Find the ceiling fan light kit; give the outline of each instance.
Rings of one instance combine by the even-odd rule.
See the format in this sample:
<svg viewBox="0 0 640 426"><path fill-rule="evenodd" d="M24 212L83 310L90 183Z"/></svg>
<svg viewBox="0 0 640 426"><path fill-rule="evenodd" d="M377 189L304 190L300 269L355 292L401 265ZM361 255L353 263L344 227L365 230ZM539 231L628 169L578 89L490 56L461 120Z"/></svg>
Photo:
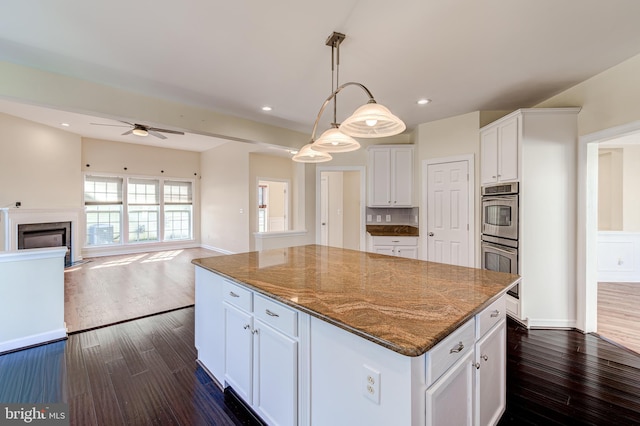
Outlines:
<svg viewBox="0 0 640 426"><path fill-rule="evenodd" d="M133 129L132 132L134 135L144 137L148 136L149 133L145 128L141 127L137 127Z"/></svg>
<svg viewBox="0 0 640 426"><path fill-rule="evenodd" d="M329 161L333 158L327 153L347 152L359 149L361 145L352 137L377 138L391 136L401 133L406 129L405 123L389 111L389 109L377 103L369 90L362 84L355 82L349 82L342 85L338 84L339 74L339 46L346 36L341 33L333 32L324 43L332 48L332 89L334 85L334 62L336 63L335 72L335 84L336 88L324 102L316 118L313 128L310 144L306 145L293 157L293 161L315 163ZM348 86L358 86L366 93L369 98L368 102L359 108L341 124L337 123L336 117L337 113L337 94ZM334 107L332 128L328 129L316 141L315 136L319 121L326 107L333 100Z"/></svg>
<svg viewBox="0 0 640 426"><path fill-rule="evenodd" d="M179 135L184 135L184 132L167 129L152 127L137 123L132 123L124 121L119 121L125 125L118 125L99 123L92 123L90 124L95 125L117 127L129 127L131 128L120 135L125 136L131 134L142 137L148 136L149 134L155 137L162 139L167 139L167 137L161 133L165 133Z"/></svg>

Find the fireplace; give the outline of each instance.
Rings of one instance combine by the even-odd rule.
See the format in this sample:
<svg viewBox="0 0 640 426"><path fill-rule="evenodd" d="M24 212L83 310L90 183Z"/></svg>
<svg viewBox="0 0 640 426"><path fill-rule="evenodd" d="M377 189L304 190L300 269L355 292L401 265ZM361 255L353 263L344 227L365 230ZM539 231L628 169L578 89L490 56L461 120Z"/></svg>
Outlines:
<svg viewBox="0 0 640 426"><path fill-rule="evenodd" d="M72 256L71 252L72 248L71 222L53 222L49 223L39 223L19 224L17 234L17 249L24 249L53 247L67 247L67 252L65 256L65 266L70 266L72 263Z"/></svg>

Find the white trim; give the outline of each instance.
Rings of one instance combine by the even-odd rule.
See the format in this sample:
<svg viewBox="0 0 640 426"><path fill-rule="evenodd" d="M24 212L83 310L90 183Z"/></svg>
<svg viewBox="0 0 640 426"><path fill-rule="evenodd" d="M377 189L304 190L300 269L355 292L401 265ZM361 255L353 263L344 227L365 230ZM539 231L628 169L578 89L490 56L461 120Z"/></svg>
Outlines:
<svg viewBox="0 0 640 426"><path fill-rule="evenodd" d="M321 194L321 172L339 172L356 171L360 172L360 251L366 251L366 181L366 168L363 166L316 166L316 198L315 203L316 207L315 226L315 236L314 240L317 244L321 244L320 238L321 232L320 226L321 210L321 202L320 198Z"/></svg>
<svg viewBox="0 0 640 426"><path fill-rule="evenodd" d="M553 328L554 329L576 329L576 321L569 319L537 319L533 320L529 318L527 322L529 328L532 329L538 328L543 329Z"/></svg>
<svg viewBox="0 0 640 426"><path fill-rule="evenodd" d="M303 236L307 234L307 230L292 230L290 231L268 232L254 232L253 234L256 239L260 239L279 238L284 237Z"/></svg>
<svg viewBox="0 0 640 426"><path fill-rule="evenodd" d="M423 224L420 239L422 257L423 261L428 259L428 247L427 238L428 234L427 223L427 193L428 189L427 180L427 170L429 165L455 162L466 161L468 165L468 173L469 177L468 182L468 222L469 228L468 232L469 238L469 250L468 265L471 267L477 266L476 263L476 247L479 242L479 238L476 234L475 230L476 218L476 195L475 172L474 154L467 154L463 155L443 157L422 160L421 178L422 196L420 202L420 223Z"/></svg>
<svg viewBox="0 0 640 426"><path fill-rule="evenodd" d="M59 257L64 258L66 254L67 248L65 247L51 247L49 248L23 249L14 251L0 252L0 263L8 262L32 260L55 258Z"/></svg>
<svg viewBox="0 0 640 426"><path fill-rule="evenodd" d="M11 351L17 349L25 348L67 338L67 333L65 328L59 328L53 330L7 341L0 343L0 354L4 352Z"/></svg>
<svg viewBox="0 0 640 426"><path fill-rule="evenodd" d="M202 244L198 247L205 249L215 251L222 253L226 255L237 254L234 252L230 251L216 247L204 244Z"/></svg>
<svg viewBox="0 0 640 426"><path fill-rule="evenodd" d="M597 232L597 204L598 180L597 143L635 133L640 131L640 120L599 131L584 136L580 136L578 144L578 183L577 226L577 291L576 328L586 332L593 332L597 330Z"/></svg>

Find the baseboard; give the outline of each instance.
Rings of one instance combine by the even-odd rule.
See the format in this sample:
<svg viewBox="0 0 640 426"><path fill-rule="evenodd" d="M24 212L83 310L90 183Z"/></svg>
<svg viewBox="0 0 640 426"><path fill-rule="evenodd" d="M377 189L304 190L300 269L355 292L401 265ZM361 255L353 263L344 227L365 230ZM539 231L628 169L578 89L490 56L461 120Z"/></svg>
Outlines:
<svg viewBox="0 0 640 426"><path fill-rule="evenodd" d="M204 244L201 244L200 247L201 248L209 250L216 251L221 253L230 255L231 254L237 254L234 252L230 251L216 247Z"/></svg>
<svg viewBox="0 0 640 426"><path fill-rule="evenodd" d="M66 328L57 329L45 332L7 341L0 343L0 354L39 345L67 338Z"/></svg>
<svg viewBox="0 0 640 426"><path fill-rule="evenodd" d="M196 248L200 246L196 241L184 241L186 242L164 243L155 243L137 244L125 245L99 246L88 248L82 248L82 258L122 255L145 253L185 249L192 248Z"/></svg>
<svg viewBox="0 0 640 426"><path fill-rule="evenodd" d="M554 329L576 329L576 320L564 319L534 319L528 318L527 323L529 328Z"/></svg>

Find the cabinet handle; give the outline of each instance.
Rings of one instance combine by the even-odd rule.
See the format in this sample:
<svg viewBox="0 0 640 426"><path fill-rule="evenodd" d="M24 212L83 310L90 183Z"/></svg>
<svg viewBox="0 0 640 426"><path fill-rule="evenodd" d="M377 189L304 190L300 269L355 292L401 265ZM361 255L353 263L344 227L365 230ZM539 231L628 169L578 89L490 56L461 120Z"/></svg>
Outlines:
<svg viewBox="0 0 640 426"><path fill-rule="evenodd" d="M232 291L230 291L229 294L230 296L234 297L238 298L236 297L240 297L240 296Z"/></svg>
<svg viewBox="0 0 640 426"><path fill-rule="evenodd" d="M250 328L250 324L245 324L243 327L245 330Z"/></svg>
<svg viewBox="0 0 640 426"><path fill-rule="evenodd" d="M473 363L472 361L472 365L477 369L479 369L481 365L479 364L481 363Z"/></svg>
<svg viewBox="0 0 640 426"><path fill-rule="evenodd" d="M450 349L450 354L453 353L458 353L464 349L464 345L463 345L462 341L460 341L457 347Z"/></svg>
<svg viewBox="0 0 640 426"><path fill-rule="evenodd" d="M499 310L495 310L491 313L490 317L494 318L499 316L500 312Z"/></svg>
<svg viewBox="0 0 640 426"><path fill-rule="evenodd" d="M265 311L267 315L274 317L279 317L279 314L273 312L268 309L265 310L267 311Z"/></svg>
<svg viewBox="0 0 640 426"><path fill-rule="evenodd" d="M398 240L392 240L393 243L397 243L401 241Z"/></svg>
<svg viewBox="0 0 640 426"><path fill-rule="evenodd" d="M481 359L485 361L485 362L488 361L488 356L485 354L484 353L481 357Z"/></svg>

